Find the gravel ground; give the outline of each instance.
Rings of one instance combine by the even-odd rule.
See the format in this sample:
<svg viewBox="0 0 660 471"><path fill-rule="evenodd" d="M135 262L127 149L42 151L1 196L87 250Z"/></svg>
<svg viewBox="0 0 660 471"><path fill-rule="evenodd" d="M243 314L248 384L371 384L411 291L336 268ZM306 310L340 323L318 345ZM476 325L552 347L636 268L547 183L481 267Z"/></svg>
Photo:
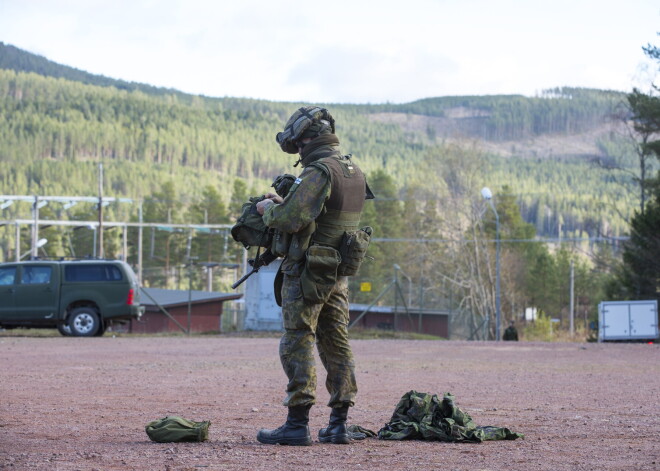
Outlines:
<svg viewBox="0 0 660 471"><path fill-rule="evenodd" d="M410 441L398 442L369 439L344 446L315 443L310 447L266 446L255 441L260 427L276 428L283 422L286 411L281 405L285 380L277 355L277 338L197 337L129 337L77 338L0 336L0 469L15 470L291 470L295 469L454 470L660 470L660 346L643 344L515 343L393 340L353 340L359 389L356 407L351 409L350 422L377 431L388 421L400 397L410 390L432 393L453 392L458 406L470 414L478 425L506 426L525 435L525 439L475 444ZM143 429L149 421L175 414L197 421L211 420L210 441L202 443L162 444L150 442ZM328 422L327 393L323 387L325 375L319 362L318 405L312 408L310 424L313 436Z"/></svg>

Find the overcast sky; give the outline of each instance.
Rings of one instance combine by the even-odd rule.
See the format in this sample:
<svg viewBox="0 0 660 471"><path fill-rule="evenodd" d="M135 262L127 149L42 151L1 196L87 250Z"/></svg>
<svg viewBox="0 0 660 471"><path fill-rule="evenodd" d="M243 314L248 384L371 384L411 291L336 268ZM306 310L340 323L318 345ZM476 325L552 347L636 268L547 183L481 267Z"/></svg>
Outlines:
<svg viewBox="0 0 660 471"><path fill-rule="evenodd" d="M660 46L660 2L656 0L340 0L329 1L253 0L0 0L0 41L92 73L205 95L259 98L271 100L335 103L402 103L421 98L448 95L535 94L544 89L562 85L628 91L636 84L648 88L649 76L657 68L646 60L641 48L649 42Z"/></svg>

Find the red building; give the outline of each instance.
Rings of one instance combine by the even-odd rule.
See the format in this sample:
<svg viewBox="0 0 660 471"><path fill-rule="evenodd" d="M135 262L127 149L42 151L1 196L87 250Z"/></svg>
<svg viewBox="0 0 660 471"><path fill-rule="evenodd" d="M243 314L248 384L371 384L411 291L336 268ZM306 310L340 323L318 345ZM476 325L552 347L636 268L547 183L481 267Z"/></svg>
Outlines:
<svg viewBox="0 0 660 471"><path fill-rule="evenodd" d="M130 333L186 332L189 327L191 332L220 332L224 302L241 298L243 294L232 294L215 292L159 289L155 288L141 288L141 305L145 306L145 312L139 320L132 320L129 327Z"/></svg>
<svg viewBox="0 0 660 471"><path fill-rule="evenodd" d="M411 308L406 312L404 308L399 306L396 312L392 306L373 306L366 312L368 305L356 304L350 304L350 319L351 327L412 332L427 334L442 337L448 339L450 335L449 322L450 313L446 311Z"/></svg>

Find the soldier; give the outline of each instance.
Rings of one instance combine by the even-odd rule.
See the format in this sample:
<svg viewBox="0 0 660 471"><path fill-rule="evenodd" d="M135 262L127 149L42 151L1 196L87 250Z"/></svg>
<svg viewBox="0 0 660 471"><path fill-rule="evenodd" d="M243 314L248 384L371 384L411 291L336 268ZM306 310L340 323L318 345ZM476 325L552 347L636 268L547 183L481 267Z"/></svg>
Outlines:
<svg viewBox="0 0 660 471"><path fill-rule="evenodd" d="M518 336L518 332L514 324L514 321L510 321L510 325L509 326L505 331L502 338L505 341L517 341L519 340Z"/></svg>
<svg viewBox="0 0 660 471"><path fill-rule="evenodd" d="M326 386L330 394L328 406L332 408L328 427L322 428L318 434L320 442L347 444L351 439L346 423L349 407L353 406L357 390L354 361L348 338L349 308L347 276L342 276L339 249L345 234L357 231L368 188L362 171L347 157L340 152L332 116L323 108L310 106L298 109L288 121L283 132L277 134L277 141L285 152L300 155L297 164L302 164L303 171L293 184L285 198L270 193L256 206L266 225L290 236L290 242L280 269L282 278L281 303L285 332L280 342L279 354L288 382L284 404L288 409L287 421L275 430L261 429L257 435L258 441L266 444L311 445L312 441L308 425L310 407L315 403L316 375L313 352L315 342L322 362L327 372Z"/></svg>

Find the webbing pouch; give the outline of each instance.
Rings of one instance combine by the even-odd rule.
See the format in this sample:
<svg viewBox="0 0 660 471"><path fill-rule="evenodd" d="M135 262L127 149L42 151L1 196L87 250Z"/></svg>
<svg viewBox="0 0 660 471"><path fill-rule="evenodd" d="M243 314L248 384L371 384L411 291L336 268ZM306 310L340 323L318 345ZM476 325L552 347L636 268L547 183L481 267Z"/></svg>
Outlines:
<svg viewBox="0 0 660 471"><path fill-rule="evenodd" d="M341 258L341 262L338 268L338 276L353 276L357 273L366 255L367 250L369 246L372 233L372 227L366 226L354 232L345 232L342 238L339 250Z"/></svg>
<svg viewBox="0 0 660 471"><path fill-rule="evenodd" d="M279 257L283 257L287 255L292 238L291 234L287 233L278 230L274 232L271 246L271 250L273 254Z"/></svg>
<svg viewBox="0 0 660 471"><path fill-rule="evenodd" d="M288 250L288 259L296 261L301 261L306 255L313 234L316 229L316 223L313 221L299 231L293 234L292 235Z"/></svg>
<svg viewBox="0 0 660 471"><path fill-rule="evenodd" d="M337 270L341 259L338 251L332 247L315 245L308 248L306 254L305 266L300 278L303 297L307 304L316 304L323 303L327 301L336 283L337 277Z"/></svg>

